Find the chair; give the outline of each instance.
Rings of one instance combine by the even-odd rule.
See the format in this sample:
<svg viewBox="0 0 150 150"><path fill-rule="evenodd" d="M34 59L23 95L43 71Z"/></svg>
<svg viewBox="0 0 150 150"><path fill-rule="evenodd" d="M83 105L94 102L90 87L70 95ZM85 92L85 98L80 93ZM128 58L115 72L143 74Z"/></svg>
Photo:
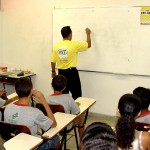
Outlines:
<svg viewBox="0 0 150 150"><path fill-rule="evenodd" d="M74 130L75 138L76 142L77 150L79 150L78 140L77 135L76 127L74 126L72 126L74 127L69 130L68 130L65 128L61 133L60 131L60 135L62 135L61 145L63 145L64 142L64 150L66 150L67 135L67 133L69 133L73 128ZM49 106L53 113L60 112L65 113L64 107L62 105L58 104L49 104ZM47 114L45 110L43 105L39 103L36 103L36 108L40 109L46 116Z"/></svg>
<svg viewBox="0 0 150 150"><path fill-rule="evenodd" d="M65 113L64 107L62 105L54 104L50 104L49 106L53 113L60 112ZM45 115L47 115L46 111L43 105L39 103L36 103L36 108L40 109Z"/></svg>
<svg viewBox="0 0 150 150"><path fill-rule="evenodd" d="M2 116L1 120L4 121L4 113L5 107L0 107L1 116Z"/></svg>
<svg viewBox="0 0 150 150"><path fill-rule="evenodd" d="M0 133L2 138L7 141L8 140L20 133L23 132L24 133L31 134L31 133L30 129L26 126L25 125L21 125L13 124L2 121L0 121Z"/></svg>
<svg viewBox="0 0 150 150"><path fill-rule="evenodd" d="M139 131L149 131L150 129L150 124L141 122L135 122L135 129Z"/></svg>

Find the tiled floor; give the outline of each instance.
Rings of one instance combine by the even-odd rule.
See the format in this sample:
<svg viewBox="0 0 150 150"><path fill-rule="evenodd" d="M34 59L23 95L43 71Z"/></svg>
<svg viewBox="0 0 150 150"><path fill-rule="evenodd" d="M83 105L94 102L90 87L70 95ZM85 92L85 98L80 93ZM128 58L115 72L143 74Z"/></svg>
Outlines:
<svg viewBox="0 0 150 150"><path fill-rule="evenodd" d="M109 125L114 126L116 122L117 118L115 117L108 116L102 115L97 114L89 113L89 115L87 119L86 126L87 126L93 122L100 122L98 121L108 123ZM75 138L73 136L67 143L67 149L72 150L76 150ZM0 150L4 150L3 145L4 141L0 138ZM19 148L15 150L20 150Z"/></svg>

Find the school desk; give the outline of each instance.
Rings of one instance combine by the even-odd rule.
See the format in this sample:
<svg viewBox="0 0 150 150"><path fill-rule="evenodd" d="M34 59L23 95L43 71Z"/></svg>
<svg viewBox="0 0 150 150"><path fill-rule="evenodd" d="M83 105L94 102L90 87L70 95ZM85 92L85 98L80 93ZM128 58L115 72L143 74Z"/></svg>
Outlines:
<svg viewBox="0 0 150 150"><path fill-rule="evenodd" d="M74 120L80 115L84 113L84 112L88 112L89 108L97 101L94 99L81 97L79 98L75 101L80 103L79 108L80 106L80 113L77 115L70 114L58 112L54 114L55 118L57 122L57 126L54 128L49 129L48 131L43 134L43 136L44 136L50 139L54 137L55 135L61 131Z"/></svg>
<svg viewBox="0 0 150 150"><path fill-rule="evenodd" d="M5 85L15 85L16 80L19 78L24 77L28 77L31 81L31 77L37 75L33 73L32 72L27 74L23 73L25 74L20 76L17 75L19 71L17 72L0 72L0 83L4 84L3 85L4 90L5 89ZM34 105L34 103L32 99L31 104L33 107Z"/></svg>
<svg viewBox="0 0 150 150"><path fill-rule="evenodd" d="M13 99L18 97L17 93L15 92L13 93L8 95L7 97L8 99L12 99L13 97Z"/></svg>
<svg viewBox="0 0 150 150"><path fill-rule="evenodd" d="M40 145L43 141L43 139L36 137L25 133L21 133L17 135L4 143L3 145L6 150L18 150L16 149L25 150L30 150L35 148Z"/></svg>
<svg viewBox="0 0 150 150"><path fill-rule="evenodd" d="M57 126L55 128L51 128L46 132L42 135L44 137L48 139L50 139L54 137L56 135L71 123L73 122L76 117L76 115L69 114L65 113L57 112L54 114L55 120L56 118Z"/></svg>
<svg viewBox="0 0 150 150"><path fill-rule="evenodd" d="M96 102L96 99L81 97L78 98L74 101L78 103L79 103L80 113L77 115L79 116L83 114L84 112L85 114L84 125L86 122L89 110L89 108L93 106Z"/></svg>
<svg viewBox="0 0 150 150"><path fill-rule="evenodd" d="M10 85L14 85L17 79L23 77L27 77L31 79L31 77L37 75L33 73L32 72L27 74L23 73L25 74L20 76L17 75L19 71L16 72L0 72L0 83L4 84L3 85L4 90L5 88L5 84Z"/></svg>

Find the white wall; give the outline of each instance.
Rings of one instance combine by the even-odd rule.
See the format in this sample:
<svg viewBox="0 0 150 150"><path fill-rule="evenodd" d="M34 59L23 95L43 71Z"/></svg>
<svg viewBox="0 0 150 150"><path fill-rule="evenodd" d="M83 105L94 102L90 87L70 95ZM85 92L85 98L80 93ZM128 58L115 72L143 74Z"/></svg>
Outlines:
<svg viewBox="0 0 150 150"><path fill-rule="evenodd" d="M2 16L2 11L0 9L0 57L1 55L0 60L0 66L2 63L3 56L2 45L2 21L3 23Z"/></svg>
<svg viewBox="0 0 150 150"><path fill-rule="evenodd" d="M51 84L51 72L49 59L51 54L52 44L52 35L56 33L52 33L52 12L53 8L65 8L92 7L111 6L109 7L137 6L150 5L150 1L144 1L139 0L135 1L109 0L105 1L99 0L85 1L87 0L62 0L43 0L4 0L3 6L4 10L3 15L4 26L3 27L3 63L9 66L9 67L27 69L34 71L37 75L33 79L34 86L38 89L44 92L45 96L52 93ZM97 99L97 103L92 107L91 112L99 113L109 115L115 115L116 113L117 103L120 96L125 93L132 92L133 89L138 86L150 87L149 82L150 77L129 76L125 75L105 74L84 72L80 72L81 79L83 91L83 96ZM88 20L88 14L85 14Z"/></svg>

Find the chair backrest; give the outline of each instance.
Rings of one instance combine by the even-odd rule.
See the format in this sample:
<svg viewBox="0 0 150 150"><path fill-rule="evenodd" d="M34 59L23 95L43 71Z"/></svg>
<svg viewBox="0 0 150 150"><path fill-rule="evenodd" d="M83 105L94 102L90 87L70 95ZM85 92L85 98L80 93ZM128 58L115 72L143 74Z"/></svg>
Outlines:
<svg viewBox="0 0 150 150"><path fill-rule="evenodd" d="M56 104L49 104L49 106L51 109L53 113L60 112L65 113L64 107L63 106L59 104L60 105Z"/></svg>
<svg viewBox="0 0 150 150"><path fill-rule="evenodd" d="M135 125L135 129L139 131L149 131L150 129L150 124L141 122L136 122Z"/></svg>
<svg viewBox="0 0 150 150"><path fill-rule="evenodd" d="M53 113L60 112L66 113L65 112L64 107L62 105L58 104L49 104L49 106ZM39 103L36 103L36 108L40 109L46 116L47 114L43 105Z"/></svg>
<svg viewBox="0 0 150 150"><path fill-rule="evenodd" d="M2 138L6 140L8 140L20 133L23 132L24 133L31 134L31 133L30 129L26 126L25 125L21 125L13 124L2 121L0 121L0 133Z"/></svg>
<svg viewBox="0 0 150 150"><path fill-rule="evenodd" d="M4 118L4 113L5 107L0 107L0 111L2 115L1 121L2 120L3 122Z"/></svg>

